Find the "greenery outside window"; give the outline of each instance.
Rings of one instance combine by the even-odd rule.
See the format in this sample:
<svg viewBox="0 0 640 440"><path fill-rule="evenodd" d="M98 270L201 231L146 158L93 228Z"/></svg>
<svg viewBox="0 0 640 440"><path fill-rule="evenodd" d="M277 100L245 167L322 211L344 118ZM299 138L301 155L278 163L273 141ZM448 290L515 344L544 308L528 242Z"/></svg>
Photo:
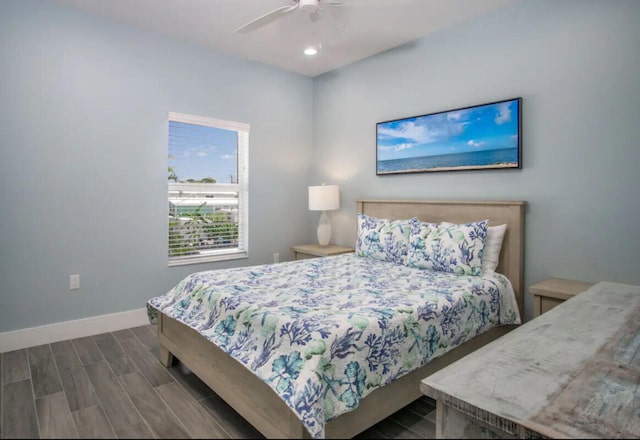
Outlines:
<svg viewBox="0 0 640 440"><path fill-rule="evenodd" d="M168 254L170 266L248 257L248 149L249 125L241 123L170 112L168 125Z"/></svg>

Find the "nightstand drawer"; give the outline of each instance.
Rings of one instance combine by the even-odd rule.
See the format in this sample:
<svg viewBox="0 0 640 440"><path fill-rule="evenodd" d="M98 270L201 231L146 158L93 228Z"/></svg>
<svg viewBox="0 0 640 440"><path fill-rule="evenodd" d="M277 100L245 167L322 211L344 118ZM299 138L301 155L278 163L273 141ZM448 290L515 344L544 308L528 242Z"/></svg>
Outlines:
<svg viewBox="0 0 640 440"><path fill-rule="evenodd" d="M294 251L294 260L301 260L305 259L318 258L318 256L314 255L308 254L301 252Z"/></svg>
<svg viewBox="0 0 640 440"><path fill-rule="evenodd" d="M579 281L556 278L550 278L530 286L530 292L534 294L534 317L546 312L550 310L554 307L571 298L590 287L591 283Z"/></svg>
<svg viewBox="0 0 640 440"><path fill-rule="evenodd" d="M542 297L537 297L540 303L539 305L540 309L540 314L544 313L550 310L554 307L564 302L564 300L562 300L554 298Z"/></svg>
<svg viewBox="0 0 640 440"><path fill-rule="evenodd" d="M294 253L294 259L296 260L337 255L356 251L352 248L334 245L321 246L316 244L310 244L308 245L300 245L291 247Z"/></svg>

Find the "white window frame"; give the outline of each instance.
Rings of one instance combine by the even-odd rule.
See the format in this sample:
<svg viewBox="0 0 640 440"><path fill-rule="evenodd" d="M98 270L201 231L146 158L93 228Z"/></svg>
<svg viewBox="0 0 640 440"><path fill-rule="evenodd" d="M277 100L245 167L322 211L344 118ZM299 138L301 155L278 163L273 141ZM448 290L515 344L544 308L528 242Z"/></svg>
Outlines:
<svg viewBox="0 0 640 440"><path fill-rule="evenodd" d="M236 122L180 113L170 112L168 116L167 130L170 122L177 122L207 126L237 132L238 140L237 163L238 169L237 183L194 184L182 183L168 183L167 193L168 197L171 191L179 190L184 191L197 191L202 189L204 185L209 186L217 192L232 192L238 194L238 246L234 248L208 250L197 256L192 255L176 257L168 256L168 266L176 266L248 258L249 229L248 224L248 153L250 124ZM167 221L167 256L169 249L169 226ZM167 202L167 218L169 215L169 206Z"/></svg>

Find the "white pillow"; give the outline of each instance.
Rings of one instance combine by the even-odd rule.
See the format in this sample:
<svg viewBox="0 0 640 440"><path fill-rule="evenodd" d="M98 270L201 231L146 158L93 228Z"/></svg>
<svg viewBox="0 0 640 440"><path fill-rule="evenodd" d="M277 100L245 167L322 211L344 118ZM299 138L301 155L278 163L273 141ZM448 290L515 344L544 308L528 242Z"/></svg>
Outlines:
<svg viewBox="0 0 640 440"><path fill-rule="evenodd" d="M499 263L499 257L507 225L504 224L500 225L487 227L487 234L484 247L481 266L483 275L494 273Z"/></svg>

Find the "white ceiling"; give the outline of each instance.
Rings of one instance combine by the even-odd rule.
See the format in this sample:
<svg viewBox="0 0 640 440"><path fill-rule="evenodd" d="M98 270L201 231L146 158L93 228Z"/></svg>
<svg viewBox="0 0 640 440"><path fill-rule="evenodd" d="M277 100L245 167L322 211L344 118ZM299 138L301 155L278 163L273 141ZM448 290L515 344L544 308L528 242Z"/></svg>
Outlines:
<svg viewBox="0 0 640 440"><path fill-rule="evenodd" d="M238 27L274 9L295 4L294 0L54 0L60 3L137 27L203 45L221 52L272 65L286 70L313 77L370 56L404 44L436 31L506 5L515 0L344 0L342 5L324 5L320 18L314 22L304 10L296 10L267 25L246 34L234 32ZM302 53L303 47L319 42L322 46L319 54L311 58ZM330 0L321 0L321 4Z"/></svg>

